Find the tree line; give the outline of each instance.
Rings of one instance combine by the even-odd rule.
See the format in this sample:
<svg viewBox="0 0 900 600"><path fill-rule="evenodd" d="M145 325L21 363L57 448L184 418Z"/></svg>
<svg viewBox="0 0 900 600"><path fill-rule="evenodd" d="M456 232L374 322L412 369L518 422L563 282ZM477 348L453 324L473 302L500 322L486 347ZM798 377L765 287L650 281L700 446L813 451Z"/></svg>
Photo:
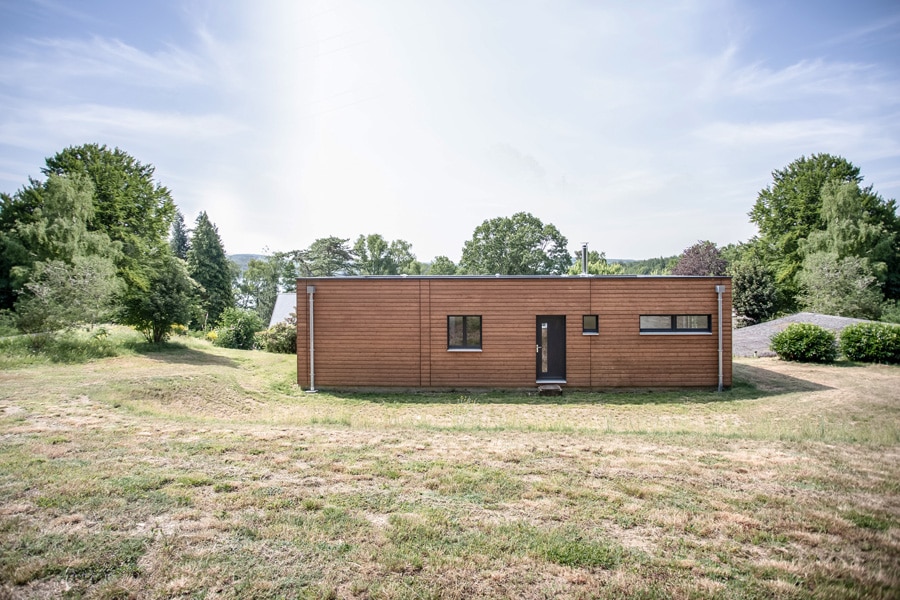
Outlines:
<svg viewBox="0 0 900 600"><path fill-rule="evenodd" d="M241 311L253 314L256 328L269 321L278 293L294 290L297 277L357 275L560 275L581 273L580 254L570 255L567 239L556 227L526 212L485 220L464 244L459 265L443 255L420 263L407 240L388 240L379 234L361 234L354 240L332 236L317 239L305 249L272 252L240 269L228 259L218 230L204 210L189 229L169 190L154 180L154 169L117 148L88 144L67 148L44 161L43 180L32 179L15 194L0 194L0 315L26 333L37 334L82 325L111 321L133 326L154 342L165 340L176 324L203 330L242 320ZM594 275L656 274L733 276L733 306L748 324L803 309L840 315L900 320L896 299L900 293L900 225L894 200L884 200L869 186L863 186L860 170L842 157L820 154L799 158L773 174L773 182L760 192L748 215L760 234L746 242L721 247L702 240L675 256L636 261L609 261L603 252L589 252L587 270Z"/></svg>

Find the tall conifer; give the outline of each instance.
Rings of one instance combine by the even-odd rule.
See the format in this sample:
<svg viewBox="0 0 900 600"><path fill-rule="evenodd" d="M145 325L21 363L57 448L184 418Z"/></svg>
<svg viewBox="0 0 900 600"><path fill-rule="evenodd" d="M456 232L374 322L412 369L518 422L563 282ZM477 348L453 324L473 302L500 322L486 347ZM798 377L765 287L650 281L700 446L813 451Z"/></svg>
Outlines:
<svg viewBox="0 0 900 600"><path fill-rule="evenodd" d="M201 323L207 326L214 326L225 309L234 306L231 271L224 247L215 225L211 223L204 210L197 218L187 254L188 270L191 277L204 288L201 294L201 305L205 314Z"/></svg>

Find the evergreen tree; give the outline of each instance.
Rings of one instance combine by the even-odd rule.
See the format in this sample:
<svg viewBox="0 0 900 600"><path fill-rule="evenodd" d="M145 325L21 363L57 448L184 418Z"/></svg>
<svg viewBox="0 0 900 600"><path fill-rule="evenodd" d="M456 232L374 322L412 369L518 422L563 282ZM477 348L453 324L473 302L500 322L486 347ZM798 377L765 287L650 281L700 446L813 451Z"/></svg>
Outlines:
<svg viewBox="0 0 900 600"><path fill-rule="evenodd" d="M307 260L310 272L314 276L333 276L348 273L352 268L354 257L353 252L347 245L350 239L344 239L333 236L316 239L307 250Z"/></svg>
<svg viewBox="0 0 900 600"><path fill-rule="evenodd" d="M190 247L189 233L185 226L184 218L180 210L176 210L174 221L172 227L171 236L169 242L173 255L183 260L187 260L187 254Z"/></svg>
<svg viewBox="0 0 900 600"><path fill-rule="evenodd" d="M225 309L234 306L231 269L221 239L215 226L208 218L204 210L197 218L187 255L188 273L203 288L200 294L200 303L204 316L202 326L213 325L218 322L220 316Z"/></svg>

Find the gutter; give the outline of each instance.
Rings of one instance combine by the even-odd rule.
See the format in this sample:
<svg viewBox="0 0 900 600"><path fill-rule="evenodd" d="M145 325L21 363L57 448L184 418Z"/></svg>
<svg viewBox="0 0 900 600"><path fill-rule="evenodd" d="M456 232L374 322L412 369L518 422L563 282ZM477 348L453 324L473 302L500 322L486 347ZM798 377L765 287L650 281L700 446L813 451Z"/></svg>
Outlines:
<svg viewBox="0 0 900 600"><path fill-rule="evenodd" d="M314 302L315 286L311 286L307 285L307 291L309 299L309 357L310 363L309 367L310 373L310 386L308 392L312 393L316 392L314 380L314 350L315 346L314 339Z"/></svg>
<svg viewBox="0 0 900 600"><path fill-rule="evenodd" d="M723 392L723 330L722 317L723 311L722 302L723 296L726 286L722 285L716 285L715 289L717 293L718 315L718 323L717 327L718 333L718 385L717 392Z"/></svg>

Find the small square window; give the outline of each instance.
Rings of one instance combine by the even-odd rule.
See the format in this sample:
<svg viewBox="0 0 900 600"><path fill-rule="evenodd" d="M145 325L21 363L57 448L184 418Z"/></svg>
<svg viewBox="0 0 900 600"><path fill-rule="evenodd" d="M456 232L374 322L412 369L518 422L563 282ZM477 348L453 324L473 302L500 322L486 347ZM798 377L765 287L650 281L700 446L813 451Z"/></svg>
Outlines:
<svg viewBox="0 0 900 600"><path fill-rule="evenodd" d="M582 323L583 325L583 335L599 335L599 320L597 315L583 315Z"/></svg>
<svg viewBox="0 0 900 600"><path fill-rule="evenodd" d="M480 350L482 345L481 316L448 316L448 350Z"/></svg>

